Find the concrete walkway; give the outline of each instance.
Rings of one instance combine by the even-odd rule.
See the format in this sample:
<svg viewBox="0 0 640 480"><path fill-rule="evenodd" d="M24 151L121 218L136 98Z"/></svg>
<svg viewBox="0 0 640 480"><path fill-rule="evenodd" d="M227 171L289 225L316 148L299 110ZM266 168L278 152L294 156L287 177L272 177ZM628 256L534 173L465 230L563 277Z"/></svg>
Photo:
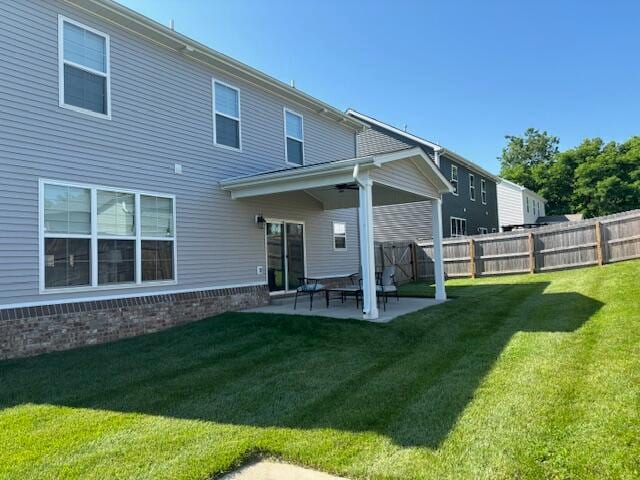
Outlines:
<svg viewBox="0 0 640 480"><path fill-rule="evenodd" d="M293 465L266 460L247 465L221 478L221 480L345 480L343 478L312 470Z"/></svg>
<svg viewBox="0 0 640 480"><path fill-rule="evenodd" d="M362 319L362 312L357 308L353 298L347 298L344 304L337 298L331 300L328 309L325 302L325 296L322 292L314 298L313 310L309 310L309 296L299 297L297 307L294 311L294 299L289 297L285 298L272 298L272 305L244 310L246 312L317 316L344 319ZM417 298L401 297L399 301L394 298L389 298L385 311L380 304L380 317L373 322L380 323L387 323L400 316L407 314L442 303L430 298Z"/></svg>

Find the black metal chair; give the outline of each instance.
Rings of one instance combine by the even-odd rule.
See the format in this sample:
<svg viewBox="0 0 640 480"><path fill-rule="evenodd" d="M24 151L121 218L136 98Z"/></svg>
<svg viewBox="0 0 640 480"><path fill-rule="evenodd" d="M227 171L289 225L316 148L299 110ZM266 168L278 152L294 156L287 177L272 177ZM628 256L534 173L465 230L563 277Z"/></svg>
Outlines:
<svg viewBox="0 0 640 480"><path fill-rule="evenodd" d="M297 287L295 296L294 305L294 311L297 307L297 300L299 294L308 294L310 298L310 311L313 307L313 298L316 293L321 292L325 290L325 286L319 283L319 279L315 279L304 277L299 277L300 285Z"/></svg>
<svg viewBox="0 0 640 480"><path fill-rule="evenodd" d="M383 271L378 276L376 288L377 295L383 297L383 308L386 312L386 304L388 300L388 296L395 294L397 301L399 301L398 286L395 279L396 267L392 265L384 267Z"/></svg>

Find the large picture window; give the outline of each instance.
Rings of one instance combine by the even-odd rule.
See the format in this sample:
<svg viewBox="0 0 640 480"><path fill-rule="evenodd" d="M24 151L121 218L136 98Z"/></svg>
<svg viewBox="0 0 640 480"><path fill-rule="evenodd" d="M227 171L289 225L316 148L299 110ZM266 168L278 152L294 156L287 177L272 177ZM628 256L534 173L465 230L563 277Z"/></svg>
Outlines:
<svg viewBox="0 0 640 480"><path fill-rule="evenodd" d="M42 226L41 290L69 288L96 288L108 286L119 287L141 285L147 282L171 282L175 280L175 199L171 196L145 194L106 188L63 184L43 181L40 188Z"/></svg>
<svg viewBox="0 0 640 480"><path fill-rule="evenodd" d="M285 146L286 162L296 165L304 165L304 136L303 117L287 109L284 110L285 122Z"/></svg>
<svg viewBox="0 0 640 480"><path fill-rule="evenodd" d="M110 117L110 77L109 54L109 36L96 30L64 17L59 16L59 62L60 106L101 117Z"/></svg>
<svg viewBox="0 0 640 480"><path fill-rule="evenodd" d="M240 91L236 88L218 81L214 80L213 85L214 134L214 144L237 150L241 150L240 104Z"/></svg>

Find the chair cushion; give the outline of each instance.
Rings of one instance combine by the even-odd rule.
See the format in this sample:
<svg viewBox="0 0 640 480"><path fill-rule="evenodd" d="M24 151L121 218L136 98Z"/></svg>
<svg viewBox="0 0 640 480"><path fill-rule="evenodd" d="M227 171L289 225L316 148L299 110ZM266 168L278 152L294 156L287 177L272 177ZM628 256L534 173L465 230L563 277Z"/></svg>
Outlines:
<svg viewBox="0 0 640 480"><path fill-rule="evenodd" d="M307 284L299 286L298 289L299 292L308 292L324 290L325 288L323 284L317 283L319 284Z"/></svg>
<svg viewBox="0 0 640 480"><path fill-rule="evenodd" d="M397 288L393 285L383 286L378 285L376 288L377 292L383 292L385 293L396 292Z"/></svg>

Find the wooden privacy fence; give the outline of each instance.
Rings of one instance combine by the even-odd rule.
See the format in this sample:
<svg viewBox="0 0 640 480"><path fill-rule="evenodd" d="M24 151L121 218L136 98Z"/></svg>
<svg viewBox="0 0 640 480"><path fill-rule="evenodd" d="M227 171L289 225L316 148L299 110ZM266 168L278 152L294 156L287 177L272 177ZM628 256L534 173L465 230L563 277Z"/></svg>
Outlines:
<svg viewBox="0 0 640 480"><path fill-rule="evenodd" d="M471 277L491 275L542 272L551 270L603 264L636 258L640 258L640 209L627 212L575 222L552 225L535 229L474 236L450 238L443 241L443 256L445 275L449 277ZM422 242L418 244L394 242L376 245L376 262L379 270L385 265L396 264L397 276L399 282L433 277L433 242Z"/></svg>

